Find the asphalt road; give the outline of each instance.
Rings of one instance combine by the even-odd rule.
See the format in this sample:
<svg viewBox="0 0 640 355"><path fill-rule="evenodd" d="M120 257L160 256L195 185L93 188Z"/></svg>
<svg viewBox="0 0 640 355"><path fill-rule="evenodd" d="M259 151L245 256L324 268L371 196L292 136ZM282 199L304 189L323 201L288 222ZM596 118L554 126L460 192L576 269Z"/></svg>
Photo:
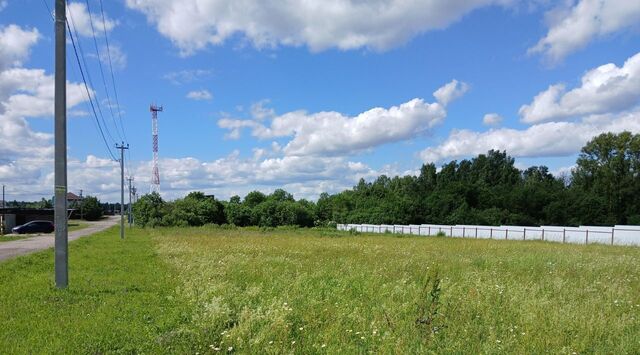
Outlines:
<svg viewBox="0 0 640 355"><path fill-rule="evenodd" d="M52 248L54 245L54 233L43 234L24 239L4 242L0 242L0 262L17 256L31 253L45 249ZM93 222L86 222L90 225L85 228L72 232L68 232L68 239L71 241L81 238L106 229L118 223L120 219L120 216L111 216L99 221Z"/></svg>

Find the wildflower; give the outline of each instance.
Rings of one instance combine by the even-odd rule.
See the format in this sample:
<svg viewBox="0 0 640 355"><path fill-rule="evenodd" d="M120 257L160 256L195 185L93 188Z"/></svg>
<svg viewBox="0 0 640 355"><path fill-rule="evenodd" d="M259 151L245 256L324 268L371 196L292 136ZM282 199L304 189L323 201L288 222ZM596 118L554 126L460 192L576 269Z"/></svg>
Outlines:
<svg viewBox="0 0 640 355"><path fill-rule="evenodd" d="M496 340L496 341L499 345L501 342L501 340Z"/></svg>
<svg viewBox="0 0 640 355"><path fill-rule="evenodd" d="M300 327L299 330L301 331L305 328L302 327Z"/></svg>
<svg viewBox="0 0 640 355"><path fill-rule="evenodd" d="M525 332L522 332L521 335L524 336L525 334Z"/></svg>
<svg viewBox="0 0 640 355"><path fill-rule="evenodd" d="M231 345L229 348L228 346L228 351L233 351L233 347Z"/></svg>
<svg viewBox="0 0 640 355"><path fill-rule="evenodd" d="M363 340L366 338L363 336L361 336L360 339Z"/></svg>
<svg viewBox="0 0 640 355"><path fill-rule="evenodd" d="M322 344L321 347L321 348L325 348L326 346L326 344Z"/></svg>
<svg viewBox="0 0 640 355"><path fill-rule="evenodd" d="M293 345L297 342L295 340L290 343Z"/></svg>
<svg viewBox="0 0 640 355"><path fill-rule="evenodd" d="M267 344L272 345L273 343L273 341L269 341L269 343Z"/></svg>

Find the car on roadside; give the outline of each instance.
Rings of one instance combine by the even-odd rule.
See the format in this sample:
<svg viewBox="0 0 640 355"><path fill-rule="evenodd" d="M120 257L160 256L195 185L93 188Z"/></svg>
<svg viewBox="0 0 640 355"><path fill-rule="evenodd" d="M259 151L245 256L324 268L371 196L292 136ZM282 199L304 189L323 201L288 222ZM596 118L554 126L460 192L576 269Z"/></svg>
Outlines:
<svg viewBox="0 0 640 355"><path fill-rule="evenodd" d="M50 233L54 231L54 225L51 221L38 220L34 220L36 221L31 221L25 224L12 228L12 232L18 234L41 233Z"/></svg>

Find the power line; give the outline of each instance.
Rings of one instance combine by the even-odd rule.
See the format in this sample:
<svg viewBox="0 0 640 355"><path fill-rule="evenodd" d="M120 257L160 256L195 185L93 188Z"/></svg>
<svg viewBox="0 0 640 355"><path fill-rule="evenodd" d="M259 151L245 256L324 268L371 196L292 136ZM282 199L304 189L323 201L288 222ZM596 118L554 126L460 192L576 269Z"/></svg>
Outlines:
<svg viewBox="0 0 640 355"><path fill-rule="evenodd" d="M125 131L122 118L121 110L121 106L120 106L116 88L115 79L110 51L110 47L106 27L106 19L104 13L103 4L102 0L99 0L102 19L103 25L104 35L107 49L107 53L109 65L112 81L113 90L115 99L116 100L117 110L123 135L124 135L125 141L129 142L128 141Z"/></svg>
<svg viewBox="0 0 640 355"><path fill-rule="evenodd" d="M44 4L47 9L48 14L52 17L50 18L55 21L55 18L52 11L51 10L51 9L48 4L46 0L42 0Z"/></svg>
<svg viewBox="0 0 640 355"><path fill-rule="evenodd" d="M81 65L77 50L74 36L68 21L65 21L73 47L76 59L84 85L85 89L93 114L95 122L94 122L101 136L109 154L114 161L117 160L112 152L104 134L103 130L98 119L96 111L92 98L92 96L88 88L87 82L85 78L84 72ZM55 18L46 0L42 0L43 4L44 4L51 19L55 21ZM73 18L71 18L71 19L73 23ZM78 47L80 44L78 41ZM88 71L86 75L89 75ZM86 61L85 64L86 67Z"/></svg>
<svg viewBox="0 0 640 355"><path fill-rule="evenodd" d="M75 40L68 21L67 20L66 24L69 31L70 38L72 43L75 55L76 60L81 74L84 85L93 113L94 118L97 124L98 128L103 140L108 152L113 160L115 161L117 160L115 156L111 150L110 145L108 144L102 128L98 119L96 111L85 77L84 72L82 68L76 47Z"/></svg>
<svg viewBox="0 0 640 355"><path fill-rule="evenodd" d="M94 117L94 124L98 130L101 136L109 154L114 161L118 161L110 148L99 120L96 110L97 105L108 136L113 140L103 116L98 102L94 105L91 93L88 88L89 85L93 86L90 74L87 69L87 79L90 81L88 86L83 70L73 34L75 32L78 39L78 46L85 67L88 68L81 45L75 24L70 12L71 22L75 31L73 33L67 20L66 23L74 50L75 56L89 101L89 105L85 102L86 107L90 106ZM126 136L116 89L106 28L106 21L102 1L100 0L100 6L106 43L113 88L117 106L120 125L125 141L128 140ZM112 108L112 104L109 95L102 67L94 28L89 5L87 0L87 10L90 16L90 20L96 52L100 66L101 75L108 101L112 119L118 133L118 126L116 123ZM55 18L46 0L42 0L42 1L53 22ZM131 159L130 150L127 151L128 158L126 162L127 164L128 175L131 175L131 168L130 163Z"/></svg>
<svg viewBox="0 0 640 355"><path fill-rule="evenodd" d="M71 24L73 25L73 29L75 33L78 40L77 44L80 54L80 58L82 58L82 62L86 70L86 77L91 87L95 87L92 81L84 53L77 30L71 11L69 11L69 16L71 20ZM104 126L104 130L112 142L116 142L116 141L111 134L106 123L103 113L99 104L96 97L96 103L97 111L102 121ZM71 32L71 28L69 28L70 35L73 36L73 33ZM69 27L69 24L67 20L67 27Z"/></svg>
<svg viewBox="0 0 640 355"><path fill-rule="evenodd" d="M116 132L121 140L122 140L124 136L120 134L113 110L110 97L105 78L104 73L102 66L102 61L99 50L94 26L90 7L89 0L85 0L87 6L87 10L89 17L90 27L91 27L94 45L98 61L101 77L107 100L108 106L111 116Z"/></svg>

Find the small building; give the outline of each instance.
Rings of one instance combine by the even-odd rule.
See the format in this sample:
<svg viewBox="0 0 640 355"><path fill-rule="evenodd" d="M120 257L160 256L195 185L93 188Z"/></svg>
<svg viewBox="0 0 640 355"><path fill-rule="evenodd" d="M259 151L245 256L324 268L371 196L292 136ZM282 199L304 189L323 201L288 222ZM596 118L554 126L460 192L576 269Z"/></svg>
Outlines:
<svg viewBox="0 0 640 355"><path fill-rule="evenodd" d="M82 200L82 198L75 194L71 192L68 192L67 195L67 205L70 206L75 206L79 205Z"/></svg>

